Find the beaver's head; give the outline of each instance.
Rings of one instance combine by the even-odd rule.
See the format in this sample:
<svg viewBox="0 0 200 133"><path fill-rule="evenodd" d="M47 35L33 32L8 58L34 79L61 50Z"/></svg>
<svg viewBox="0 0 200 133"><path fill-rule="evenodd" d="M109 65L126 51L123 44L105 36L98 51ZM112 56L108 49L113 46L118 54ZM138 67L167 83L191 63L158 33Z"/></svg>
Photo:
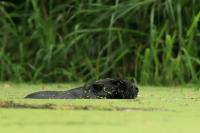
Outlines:
<svg viewBox="0 0 200 133"><path fill-rule="evenodd" d="M132 99L137 97L138 91L139 91L137 86L135 84L128 80L116 79L107 78L107 79L98 80L94 82L86 84L84 88L83 86L84 91L86 92L84 96L86 98L91 98L108 99Z"/></svg>

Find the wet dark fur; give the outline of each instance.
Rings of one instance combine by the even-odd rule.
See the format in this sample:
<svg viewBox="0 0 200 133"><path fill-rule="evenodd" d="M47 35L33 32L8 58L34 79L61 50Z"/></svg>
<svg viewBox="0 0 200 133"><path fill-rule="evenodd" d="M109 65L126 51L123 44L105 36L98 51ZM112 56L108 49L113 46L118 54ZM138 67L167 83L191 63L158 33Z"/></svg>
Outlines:
<svg viewBox="0 0 200 133"><path fill-rule="evenodd" d="M103 79L88 83L81 87L65 91L42 91L33 93L26 96L25 98L44 99L131 99L136 98L139 90L138 89L136 85L129 81L128 80L116 79L106 78L108 79Z"/></svg>

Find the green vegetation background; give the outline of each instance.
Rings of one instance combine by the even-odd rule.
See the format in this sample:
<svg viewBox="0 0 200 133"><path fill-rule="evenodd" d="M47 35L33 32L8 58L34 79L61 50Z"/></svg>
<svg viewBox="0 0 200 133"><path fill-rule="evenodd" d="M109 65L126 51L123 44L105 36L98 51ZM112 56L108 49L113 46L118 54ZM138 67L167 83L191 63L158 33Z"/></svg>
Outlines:
<svg viewBox="0 0 200 133"><path fill-rule="evenodd" d="M5 0L0 2L0 81L10 80L14 81L53 82L82 81L107 77L123 77L130 78L135 77L140 84L157 84L170 85L186 83L197 83L200 79L200 7L199 0L97 0Z"/></svg>

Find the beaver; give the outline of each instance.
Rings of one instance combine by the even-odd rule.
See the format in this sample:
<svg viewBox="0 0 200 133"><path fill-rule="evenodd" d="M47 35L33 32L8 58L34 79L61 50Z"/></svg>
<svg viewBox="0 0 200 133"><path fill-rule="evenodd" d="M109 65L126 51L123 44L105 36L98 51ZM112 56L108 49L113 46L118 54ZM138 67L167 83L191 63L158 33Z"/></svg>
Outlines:
<svg viewBox="0 0 200 133"><path fill-rule="evenodd" d="M102 79L95 81L87 83L84 85L80 87L71 89L72 90L60 91L41 91L30 94L25 97L25 98L42 99L133 99L137 97L139 90L137 86L135 84L128 80L119 79L109 78L105 78L107 79Z"/></svg>

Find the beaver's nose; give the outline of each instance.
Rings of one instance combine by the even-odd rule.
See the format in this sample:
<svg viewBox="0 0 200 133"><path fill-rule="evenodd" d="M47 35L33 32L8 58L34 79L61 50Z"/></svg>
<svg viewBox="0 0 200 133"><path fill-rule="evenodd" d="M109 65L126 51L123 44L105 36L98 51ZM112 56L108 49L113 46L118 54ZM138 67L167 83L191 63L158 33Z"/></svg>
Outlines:
<svg viewBox="0 0 200 133"><path fill-rule="evenodd" d="M135 88L137 92L139 91L138 87Z"/></svg>

